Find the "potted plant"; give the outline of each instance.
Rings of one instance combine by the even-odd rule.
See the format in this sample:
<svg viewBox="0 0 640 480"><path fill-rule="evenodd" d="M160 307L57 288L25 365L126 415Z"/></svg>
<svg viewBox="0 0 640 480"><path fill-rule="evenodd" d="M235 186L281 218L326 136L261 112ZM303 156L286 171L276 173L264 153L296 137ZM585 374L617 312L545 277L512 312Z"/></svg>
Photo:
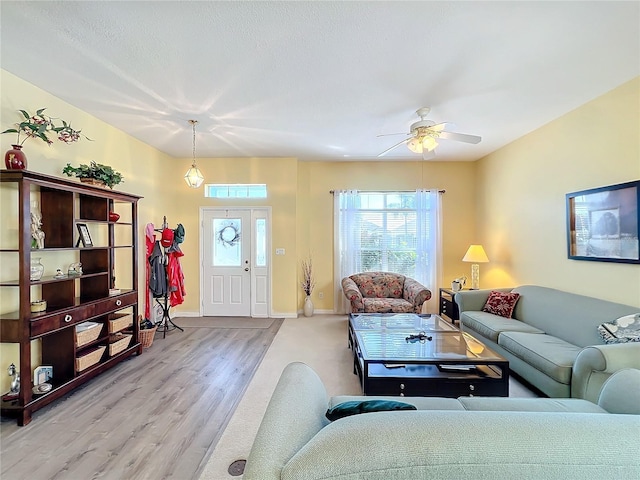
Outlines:
<svg viewBox="0 0 640 480"><path fill-rule="evenodd" d="M114 185L116 185L124 181L122 174L114 170L111 166L107 166L102 164L98 164L94 161L91 161L89 165L83 164L79 165L79 167L73 167L68 163L64 168L62 172L70 177L74 174L82 182L101 185L105 185L112 189Z"/></svg>
<svg viewBox="0 0 640 480"><path fill-rule="evenodd" d="M36 111L35 115L30 115L26 110L19 110L25 120L15 124L15 128L11 128L1 132L2 134L9 133L17 134L16 143L12 145L13 148L8 151L5 156L5 164L8 169L22 169L26 168L26 155L21 150L25 141L30 138L38 138L49 145L53 143L49 135L54 134L58 140L62 141L68 144L78 141L83 135L87 140L91 140L78 130L73 129L70 124L63 120L47 116L43 112L47 109L43 108Z"/></svg>

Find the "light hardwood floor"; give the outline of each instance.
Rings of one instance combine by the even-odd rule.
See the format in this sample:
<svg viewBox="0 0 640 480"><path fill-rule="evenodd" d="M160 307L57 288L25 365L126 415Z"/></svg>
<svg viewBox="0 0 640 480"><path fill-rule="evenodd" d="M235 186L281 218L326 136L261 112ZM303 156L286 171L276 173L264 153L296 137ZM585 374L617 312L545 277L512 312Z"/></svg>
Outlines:
<svg viewBox="0 0 640 480"><path fill-rule="evenodd" d="M152 346L140 356L134 356L56 402L35 413L32 422L24 427L17 427L15 420L3 417L0 422L0 479L14 480L163 479L197 479L282 322L275 319L269 328L185 328L184 332L172 331L163 339L158 333Z"/></svg>

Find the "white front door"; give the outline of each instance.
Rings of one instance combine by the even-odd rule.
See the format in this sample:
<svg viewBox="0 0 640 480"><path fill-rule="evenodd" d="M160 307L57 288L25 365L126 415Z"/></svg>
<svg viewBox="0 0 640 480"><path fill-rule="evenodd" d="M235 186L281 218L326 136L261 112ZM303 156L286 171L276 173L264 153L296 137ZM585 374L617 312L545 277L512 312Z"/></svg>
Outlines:
<svg viewBox="0 0 640 480"><path fill-rule="evenodd" d="M266 209L231 209L203 208L202 213L202 266L202 295L204 316L268 316L268 295L269 289L267 255L267 229L268 213Z"/></svg>

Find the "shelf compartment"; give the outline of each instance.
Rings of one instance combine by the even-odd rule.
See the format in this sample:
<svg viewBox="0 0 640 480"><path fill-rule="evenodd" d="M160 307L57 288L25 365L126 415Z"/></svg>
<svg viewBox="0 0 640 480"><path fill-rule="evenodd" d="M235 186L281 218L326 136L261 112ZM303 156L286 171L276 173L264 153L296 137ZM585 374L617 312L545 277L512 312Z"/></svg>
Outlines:
<svg viewBox="0 0 640 480"><path fill-rule="evenodd" d="M74 279L69 277L66 279L53 282L42 283L42 299L47 301L47 308L49 311L66 308L74 306L75 294L75 288Z"/></svg>
<svg viewBox="0 0 640 480"><path fill-rule="evenodd" d="M108 248L92 248L88 250L80 250L80 262L82 263L83 273L93 273L108 272L109 252Z"/></svg>
<svg viewBox="0 0 640 480"><path fill-rule="evenodd" d="M73 192L65 190L48 188L43 186L40 190L41 201L40 199L42 218L42 230L45 234L45 247L56 248L60 248L73 247L73 241L74 227L73 216L74 197Z"/></svg>
<svg viewBox="0 0 640 480"><path fill-rule="evenodd" d="M41 341L42 357L42 365L49 365L53 367L53 377L50 382L55 387L65 383L74 378L75 374L73 360L74 357L69 353L74 352L75 327L61 329L43 337Z"/></svg>
<svg viewBox="0 0 640 480"><path fill-rule="evenodd" d="M90 195L80 194L80 208L79 214L80 220L95 221L108 221L108 202L106 198Z"/></svg>
<svg viewBox="0 0 640 480"><path fill-rule="evenodd" d="M98 346L84 353L76 358L75 363L77 372L81 372L94 365L99 363L106 349L106 345L101 345L103 346Z"/></svg>

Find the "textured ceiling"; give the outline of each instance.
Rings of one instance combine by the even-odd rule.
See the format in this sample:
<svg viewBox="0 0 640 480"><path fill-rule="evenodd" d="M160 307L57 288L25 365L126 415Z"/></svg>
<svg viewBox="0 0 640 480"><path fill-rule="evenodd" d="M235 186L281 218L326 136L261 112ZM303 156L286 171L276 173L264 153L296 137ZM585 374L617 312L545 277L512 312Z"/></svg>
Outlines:
<svg viewBox="0 0 640 480"><path fill-rule="evenodd" d="M417 108L430 105L433 122L452 122L448 130L483 136L477 146L442 139L436 160L476 160L640 74L640 2L517 2L449 1L379 2L47 1L0 1L1 64L2 68L174 157L191 157L191 129L187 119L197 119L197 157L293 156L305 160L375 160L380 152L404 138L377 134L408 132ZM420 159L403 146L391 151L384 159ZM2 119L4 129L15 120Z"/></svg>

